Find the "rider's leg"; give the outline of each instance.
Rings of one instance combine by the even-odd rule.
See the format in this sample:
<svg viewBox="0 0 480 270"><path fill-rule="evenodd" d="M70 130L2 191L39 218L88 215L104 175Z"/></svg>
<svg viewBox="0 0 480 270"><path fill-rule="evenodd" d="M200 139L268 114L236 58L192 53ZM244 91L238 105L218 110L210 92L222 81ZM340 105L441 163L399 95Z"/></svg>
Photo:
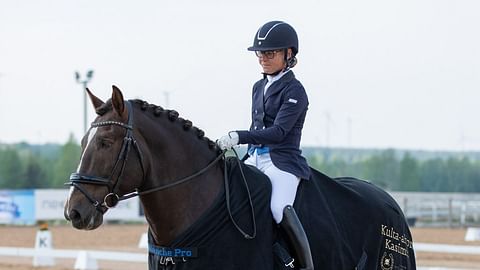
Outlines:
<svg viewBox="0 0 480 270"><path fill-rule="evenodd" d="M289 205L293 205L300 180L299 178L292 174L281 170L276 167L273 163L269 163L271 164L263 171L269 178L272 184L271 209L274 218L277 224L281 223L283 216L283 210L285 206Z"/></svg>
<svg viewBox="0 0 480 270"><path fill-rule="evenodd" d="M260 155L258 161L262 161L259 165L263 165L261 169L269 178L272 183L272 191L271 208L274 219L281 227L285 231L289 241L293 247L295 253L301 267L300 269L310 270L314 270L313 262L310 249L309 242L302 225L295 212L292 206L295 199L297 189L300 179L294 175L279 169L270 161L268 162L269 156Z"/></svg>

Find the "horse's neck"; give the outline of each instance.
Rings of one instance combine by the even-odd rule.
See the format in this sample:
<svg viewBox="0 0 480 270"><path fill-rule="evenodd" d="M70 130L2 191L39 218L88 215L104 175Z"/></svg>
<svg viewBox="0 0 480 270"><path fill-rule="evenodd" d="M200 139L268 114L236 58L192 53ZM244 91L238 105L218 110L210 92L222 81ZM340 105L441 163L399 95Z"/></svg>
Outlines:
<svg viewBox="0 0 480 270"><path fill-rule="evenodd" d="M209 208L217 196L221 186L222 170L219 162L201 175L183 184L141 197L145 215L157 245L167 245L192 224ZM215 153L203 145L188 148L184 145L192 145L186 141L182 142L177 133L177 136L169 135L175 141L169 144L157 145L153 144L149 146L151 160L146 182L150 183L147 189L164 185L194 174L208 165L215 157ZM185 140L199 140L191 136ZM152 138L152 141L159 141L158 138ZM206 143L199 141L195 143ZM161 147L162 150L155 151ZM182 145L184 149L180 149Z"/></svg>

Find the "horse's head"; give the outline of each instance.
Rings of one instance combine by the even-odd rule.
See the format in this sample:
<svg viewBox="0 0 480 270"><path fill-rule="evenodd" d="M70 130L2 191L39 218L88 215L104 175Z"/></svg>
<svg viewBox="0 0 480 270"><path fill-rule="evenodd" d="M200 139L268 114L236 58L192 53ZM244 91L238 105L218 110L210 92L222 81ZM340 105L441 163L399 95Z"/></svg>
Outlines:
<svg viewBox="0 0 480 270"><path fill-rule="evenodd" d="M141 185L144 177L144 171L142 155L133 134L133 109L129 102L124 101L122 93L117 87L113 86L112 96L109 101L104 102L95 96L87 89L88 94L98 116L82 139L82 155L76 172L71 175L69 184L71 185L70 193L65 206L64 213L66 219L72 222L73 226L78 229L93 230L103 223L103 214L110 208L117 204L122 195L133 191Z"/></svg>

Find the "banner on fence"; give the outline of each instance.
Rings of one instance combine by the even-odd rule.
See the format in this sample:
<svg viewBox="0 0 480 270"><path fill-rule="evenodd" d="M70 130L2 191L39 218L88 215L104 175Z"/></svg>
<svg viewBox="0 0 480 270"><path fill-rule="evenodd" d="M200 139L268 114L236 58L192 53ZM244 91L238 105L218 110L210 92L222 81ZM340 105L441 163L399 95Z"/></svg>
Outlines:
<svg viewBox="0 0 480 270"><path fill-rule="evenodd" d="M63 212L65 203L68 196L69 190L64 189L60 190L52 189L35 190L36 220L55 220L64 218ZM137 197L122 201L114 208L108 210L104 217L107 220L143 220L143 218L139 216L139 201Z"/></svg>
<svg viewBox="0 0 480 270"><path fill-rule="evenodd" d="M64 189L40 189L35 191L35 204L36 220L51 220L64 219L63 215L64 207L68 194L68 190Z"/></svg>
<svg viewBox="0 0 480 270"><path fill-rule="evenodd" d="M0 224L35 224L35 213L34 190L0 190Z"/></svg>
<svg viewBox="0 0 480 270"><path fill-rule="evenodd" d="M64 220L63 210L69 193L69 189L38 189L36 190L0 190L0 224L35 224L36 221L43 220ZM104 217L107 220L142 221L144 218L140 213L140 202L137 196L128 200L122 201L114 208L109 210Z"/></svg>

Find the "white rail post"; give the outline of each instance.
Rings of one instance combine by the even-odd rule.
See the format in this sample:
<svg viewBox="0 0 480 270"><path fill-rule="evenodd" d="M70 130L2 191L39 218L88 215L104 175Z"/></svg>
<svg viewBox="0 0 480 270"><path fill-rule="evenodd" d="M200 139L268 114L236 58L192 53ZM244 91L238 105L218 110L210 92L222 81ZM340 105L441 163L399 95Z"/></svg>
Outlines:
<svg viewBox="0 0 480 270"><path fill-rule="evenodd" d="M52 250L53 244L52 233L48 229L48 223L42 223L39 230L37 231L35 243L35 253L33 257L33 266L38 267L55 266L55 259L53 256L45 255L40 255L41 251Z"/></svg>
<svg viewBox="0 0 480 270"><path fill-rule="evenodd" d="M89 253L90 252L84 251L83 250L79 252L75 262L74 269L77 270L98 270L98 265L96 259L92 257Z"/></svg>

